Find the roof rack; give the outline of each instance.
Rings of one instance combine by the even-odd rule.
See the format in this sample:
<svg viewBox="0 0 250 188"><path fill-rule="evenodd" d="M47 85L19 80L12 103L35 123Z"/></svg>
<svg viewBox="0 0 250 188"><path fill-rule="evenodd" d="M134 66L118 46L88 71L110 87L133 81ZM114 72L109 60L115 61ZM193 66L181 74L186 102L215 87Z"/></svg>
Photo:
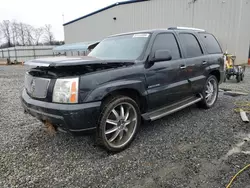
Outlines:
<svg viewBox="0 0 250 188"><path fill-rule="evenodd" d="M189 30L200 31L205 32L205 30L203 29L188 27L169 27L168 30Z"/></svg>

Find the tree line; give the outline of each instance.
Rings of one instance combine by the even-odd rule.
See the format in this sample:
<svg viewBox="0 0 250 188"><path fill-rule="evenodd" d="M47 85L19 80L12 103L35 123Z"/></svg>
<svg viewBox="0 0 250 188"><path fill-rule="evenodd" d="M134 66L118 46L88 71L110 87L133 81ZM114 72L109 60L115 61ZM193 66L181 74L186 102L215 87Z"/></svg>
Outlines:
<svg viewBox="0 0 250 188"><path fill-rule="evenodd" d="M52 26L49 24L44 25L46 26L40 27L35 27L31 25L22 22L18 22L14 20L12 21L7 20L3 20L0 24L0 42L2 41L2 44L0 43L0 48L3 48L16 46L20 46L41 45L60 45L65 43L62 41L55 41L55 39L54 35L52 31Z"/></svg>

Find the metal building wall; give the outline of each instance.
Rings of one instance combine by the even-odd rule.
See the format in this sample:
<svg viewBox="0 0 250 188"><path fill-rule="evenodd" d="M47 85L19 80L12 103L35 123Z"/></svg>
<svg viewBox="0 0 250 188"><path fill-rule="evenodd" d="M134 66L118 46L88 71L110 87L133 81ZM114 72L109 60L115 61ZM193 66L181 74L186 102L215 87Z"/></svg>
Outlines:
<svg viewBox="0 0 250 188"><path fill-rule="evenodd" d="M240 63L246 62L245 57L248 58L249 56L250 37L250 0L240 0L242 1L241 6L240 14L239 18L237 35L236 42L236 53L237 57L239 57L237 62Z"/></svg>
<svg viewBox="0 0 250 188"><path fill-rule="evenodd" d="M249 22L250 14L250 0L197 0L194 4L194 20L193 25L194 27L203 28L208 31L214 34L218 39L224 51L235 54L237 57L236 61L238 64L247 63L248 54L250 43L250 20Z"/></svg>
<svg viewBox="0 0 250 188"><path fill-rule="evenodd" d="M66 44L70 43L95 40L99 40L109 35L125 32L147 29L158 28L166 28L170 26L176 25L177 21L181 25L187 26L190 25L192 15L188 8L190 6L186 3L189 0L151 0L148 1L130 4L120 5L91 16L80 20L65 26L64 25L65 40ZM118 20L112 20L115 16Z"/></svg>
<svg viewBox="0 0 250 188"><path fill-rule="evenodd" d="M250 39L250 24L248 20L250 17L250 0L151 0L143 2L121 5L109 9L64 26L65 40L66 43L82 42L87 41L100 40L107 36L114 34L132 31L157 28L167 28L173 26L185 26L202 28L214 34L218 39L222 46L224 51L228 51L230 53L234 53L237 57L237 62L246 62L248 55ZM112 19L116 16L116 20Z"/></svg>

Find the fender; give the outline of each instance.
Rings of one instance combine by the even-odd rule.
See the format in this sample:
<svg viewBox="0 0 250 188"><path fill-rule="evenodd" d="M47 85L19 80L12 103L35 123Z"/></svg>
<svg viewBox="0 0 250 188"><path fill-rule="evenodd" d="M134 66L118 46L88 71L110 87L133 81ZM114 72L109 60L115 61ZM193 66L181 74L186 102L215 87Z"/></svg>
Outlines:
<svg viewBox="0 0 250 188"><path fill-rule="evenodd" d="M146 92L144 83L142 81L138 80L119 80L117 81L109 82L109 83L102 85L99 87L90 92L86 98L85 98L84 102L100 101L108 94L117 90L124 89L131 89L135 90L143 96L146 96Z"/></svg>
<svg viewBox="0 0 250 188"><path fill-rule="evenodd" d="M213 64L209 66L209 70L211 71L216 70L220 71L220 65L218 64Z"/></svg>
<svg viewBox="0 0 250 188"><path fill-rule="evenodd" d="M217 64L213 64L215 65L211 65L209 70L209 74L210 74L214 71L216 73L212 73L217 77L218 80L219 78L218 82L219 80L218 84L221 84L223 82L225 75L225 71L222 69L225 68Z"/></svg>
<svg viewBox="0 0 250 188"><path fill-rule="evenodd" d="M217 70L219 71L220 69L220 65L214 64L210 65L205 68L205 75L204 75L206 79L207 77L212 71Z"/></svg>

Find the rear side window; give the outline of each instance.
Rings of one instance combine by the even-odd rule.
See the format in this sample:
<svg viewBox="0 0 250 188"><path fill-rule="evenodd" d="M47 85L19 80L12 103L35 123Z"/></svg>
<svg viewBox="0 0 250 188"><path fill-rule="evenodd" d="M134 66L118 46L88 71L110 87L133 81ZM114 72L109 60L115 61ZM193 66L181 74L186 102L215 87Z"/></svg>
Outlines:
<svg viewBox="0 0 250 188"><path fill-rule="evenodd" d="M214 36L210 34L204 33L199 33L201 39L206 48L208 53L211 54L222 53L220 46Z"/></svg>
<svg viewBox="0 0 250 188"><path fill-rule="evenodd" d="M172 58L173 60L180 59L180 53L178 45L174 35L171 33L161 33L163 34L158 34L155 39L152 49L153 53L154 52L157 50L167 50L171 52Z"/></svg>
<svg viewBox="0 0 250 188"><path fill-rule="evenodd" d="M200 45L198 41L194 35L189 33L181 33L180 35L180 39L182 43L184 50L185 56L188 58L197 57L202 55L203 53Z"/></svg>

